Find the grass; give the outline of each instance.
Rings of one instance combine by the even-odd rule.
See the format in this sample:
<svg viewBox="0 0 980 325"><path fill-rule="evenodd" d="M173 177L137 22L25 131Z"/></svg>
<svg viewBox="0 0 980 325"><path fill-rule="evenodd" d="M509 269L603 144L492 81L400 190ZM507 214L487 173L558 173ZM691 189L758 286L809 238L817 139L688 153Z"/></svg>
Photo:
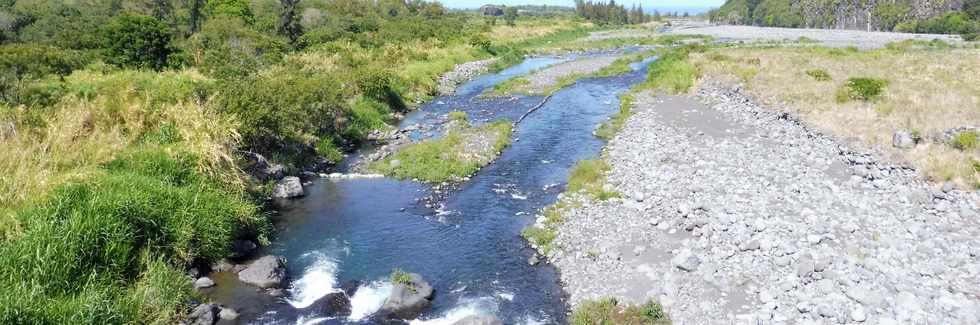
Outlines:
<svg viewBox="0 0 980 325"><path fill-rule="evenodd" d="M0 303L0 323L14 323L34 317L56 323L103 322L107 319L142 319L147 322L163 320L156 317L177 314L176 306L187 301L189 281L180 270L197 261L208 263L228 255L230 241L246 233L263 233L266 221L257 212L257 208L242 195L222 189L195 170L197 157L191 154L171 153L159 147L128 152L101 167L98 173L84 180L59 186L43 199L18 212L16 217L24 229L13 238L8 238L0 249L0 287L4 288Z"/></svg>
<svg viewBox="0 0 980 325"><path fill-rule="evenodd" d="M640 89L651 89L661 91L672 94L679 94L688 92L693 87L696 80L700 74L700 68L687 59L691 52L704 52L704 47L688 45L686 46L676 47L664 50L659 55L657 60L651 63L648 68L648 75L646 81L637 87Z"/></svg>
<svg viewBox="0 0 980 325"><path fill-rule="evenodd" d="M734 59L730 61L713 61L705 54L691 54L691 60L707 77L731 83L742 83L747 91L758 97L784 102L812 126L864 146L877 146L911 162L926 176L938 181L952 180L964 188L980 186L980 175L972 166L972 161L980 159L980 154L972 150L959 150L943 144L924 143L906 151L891 149L891 138L896 129L918 130L923 135L938 133L955 127L980 125L980 86L980 61L975 59L980 53L978 48L949 48L942 46L894 46L884 49L861 51L817 47L727 48L714 49ZM867 76L887 80L887 94L873 101L853 100L838 102L836 96L850 78ZM807 70L824 70L835 79L821 82L807 75ZM763 64L755 65L747 63L748 59L758 59Z"/></svg>
<svg viewBox="0 0 980 325"><path fill-rule="evenodd" d="M605 175L611 168L604 160L582 160L572 167L568 181L568 191L573 192L583 192L598 200L606 200L612 198L621 197L618 192L605 189Z"/></svg>
<svg viewBox="0 0 980 325"><path fill-rule="evenodd" d="M833 80L829 73L828 74L825 70L819 69L811 69L813 70L808 70L807 69L806 74L812 78L817 81L829 81Z"/></svg>
<svg viewBox="0 0 980 325"><path fill-rule="evenodd" d="M606 298L599 300L591 300L582 302L574 311L571 317L570 324L575 325L650 325L671 324L670 320L659 303L651 301L639 306L632 305L626 306L621 305L615 298Z"/></svg>
<svg viewBox="0 0 980 325"><path fill-rule="evenodd" d="M390 280L391 280L393 284L405 286L408 289L414 293L416 293L417 289L412 281L411 277L408 273L403 271L397 268L392 271L390 276Z"/></svg>
<svg viewBox="0 0 980 325"><path fill-rule="evenodd" d="M391 157L370 164L369 169L376 172L401 179L414 179L426 182L458 181L473 174L482 167L490 163L504 149L509 146L512 124L507 121L498 121L478 127L464 126L458 129L451 130L443 137L409 145L399 151Z"/></svg>
<svg viewBox="0 0 980 325"><path fill-rule="evenodd" d="M976 148L980 142L978 139L978 132L974 131L966 131L958 134L952 139L951 144L953 147L959 150L972 150Z"/></svg>
<svg viewBox="0 0 980 325"><path fill-rule="evenodd" d="M633 93L626 92L619 96L620 102L620 110L607 121L601 124L599 128L595 131L596 136L607 141L613 139L623 127L630 116L632 115L631 109L634 99Z"/></svg>

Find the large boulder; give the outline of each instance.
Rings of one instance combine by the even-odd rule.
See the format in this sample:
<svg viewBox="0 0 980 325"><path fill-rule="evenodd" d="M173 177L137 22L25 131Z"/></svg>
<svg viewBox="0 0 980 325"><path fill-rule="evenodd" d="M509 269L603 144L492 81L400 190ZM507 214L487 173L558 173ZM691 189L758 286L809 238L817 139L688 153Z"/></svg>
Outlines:
<svg viewBox="0 0 980 325"><path fill-rule="evenodd" d="M218 320L219 306L214 304L200 304L192 310L191 314L188 314L187 321L189 325L214 325Z"/></svg>
<svg viewBox="0 0 980 325"><path fill-rule="evenodd" d="M317 300L304 310L311 311L317 315L330 317L335 316L349 316L351 313L351 302L349 296L343 292L334 292L336 293L331 293Z"/></svg>
<svg viewBox="0 0 980 325"><path fill-rule="evenodd" d="M277 288L282 286L286 274L285 270L286 262L286 258L278 256L268 255L260 258L254 261L237 275L242 282L262 288Z"/></svg>
<svg viewBox="0 0 980 325"><path fill-rule="evenodd" d="M301 197L305 195L300 178L294 176L290 176L282 179L278 182L273 190L272 197L281 199L290 198Z"/></svg>
<svg viewBox="0 0 980 325"><path fill-rule="evenodd" d="M470 315L451 324L454 325L503 325L502 321L496 317L492 316L480 315Z"/></svg>
<svg viewBox="0 0 980 325"><path fill-rule="evenodd" d="M426 310L432 306L432 301L434 294L434 290L428 282L424 281L420 274L408 273L405 280L395 284L393 290L380 309L378 314L384 319L394 319L411 320L417 318Z"/></svg>

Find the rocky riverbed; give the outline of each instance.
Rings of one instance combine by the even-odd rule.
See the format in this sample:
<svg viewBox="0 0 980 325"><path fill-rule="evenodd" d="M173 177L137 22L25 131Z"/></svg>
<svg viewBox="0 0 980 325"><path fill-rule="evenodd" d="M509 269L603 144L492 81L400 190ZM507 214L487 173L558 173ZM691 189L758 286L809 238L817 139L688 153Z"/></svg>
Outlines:
<svg viewBox="0 0 980 325"><path fill-rule="evenodd" d="M701 85L696 98L637 95L633 112L621 133L606 146L606 158L613 168L607 175L611 187L623 194L621 198L596 203L575 195L564 195L566 207L549 260L559 268L573 307L584 300L610 296L636 304L652 298L662 303L676 324L790 324L865 323L878 324L976 324L980 319L980 244L976 193L928 183L912 169L845 146L842 141L815 131L788 114L761 107L740 91L708 82Z"/></svg>
<svg viewBox="0 0 980 325"><path fill-rule="evenodd" d="M440 76L438 80L437 90L439 95L445 96L453 94L458 85L488 71L490 66L498 60L495 57L490 59L474 61L458 64L450 71Z"/></svg>

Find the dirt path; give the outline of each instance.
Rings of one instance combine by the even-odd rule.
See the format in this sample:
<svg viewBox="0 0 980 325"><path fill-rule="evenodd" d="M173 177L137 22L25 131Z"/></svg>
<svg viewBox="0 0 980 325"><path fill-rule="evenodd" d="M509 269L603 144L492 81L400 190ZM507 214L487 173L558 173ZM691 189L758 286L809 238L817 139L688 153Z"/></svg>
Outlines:
<svg viewBox="0 0 980 325"><path fill-rule="evenodd" d="M808 129L789 116L761 108L739 92L708 85L699 90L699 98L637 96L634 112L621 133L608 145L609 183L625 197L598 203L582 202L582 206L565 212L550 259L560 270L574 306L582 300L613 296L635 304L653 298L663 303L676 324L816 324L839 323L903 324L976 324L980 319L980 235L976 193L934 189L907 167L884 164L870 155L849 150L834 139Z"/></svg>
<svg viewBox="0 0 980 325"><path fill-rule="evenodd" d="M795 41L802 37L817 41L827 46L836 47L843 47L854 46L862 49L877 48L883 47L889 43L911 39L927 41L937 39L950 43L962 43L962 39L958 36L952 35L926 34L914 34L887 32L871 32L855 30L815 29L803 29L745 26L722 25L716 26L702 23L692 22L673 27L664 33L675 35L708 35L722 40L755 42L760 41Z"/></svg>

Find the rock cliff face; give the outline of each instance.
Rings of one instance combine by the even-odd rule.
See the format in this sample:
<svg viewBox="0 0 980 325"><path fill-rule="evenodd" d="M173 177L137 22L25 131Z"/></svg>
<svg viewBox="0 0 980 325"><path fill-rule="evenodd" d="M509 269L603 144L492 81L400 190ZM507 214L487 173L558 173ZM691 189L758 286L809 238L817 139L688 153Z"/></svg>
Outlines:
<svg viewBox="0 0 980 325"><path fill-rule="evenodd" d="M723 6L711 14L712 21L720 23L770 26L878 30L892 30L898 23L923 20L963 8L965 0L728 0Z"/></svg>

